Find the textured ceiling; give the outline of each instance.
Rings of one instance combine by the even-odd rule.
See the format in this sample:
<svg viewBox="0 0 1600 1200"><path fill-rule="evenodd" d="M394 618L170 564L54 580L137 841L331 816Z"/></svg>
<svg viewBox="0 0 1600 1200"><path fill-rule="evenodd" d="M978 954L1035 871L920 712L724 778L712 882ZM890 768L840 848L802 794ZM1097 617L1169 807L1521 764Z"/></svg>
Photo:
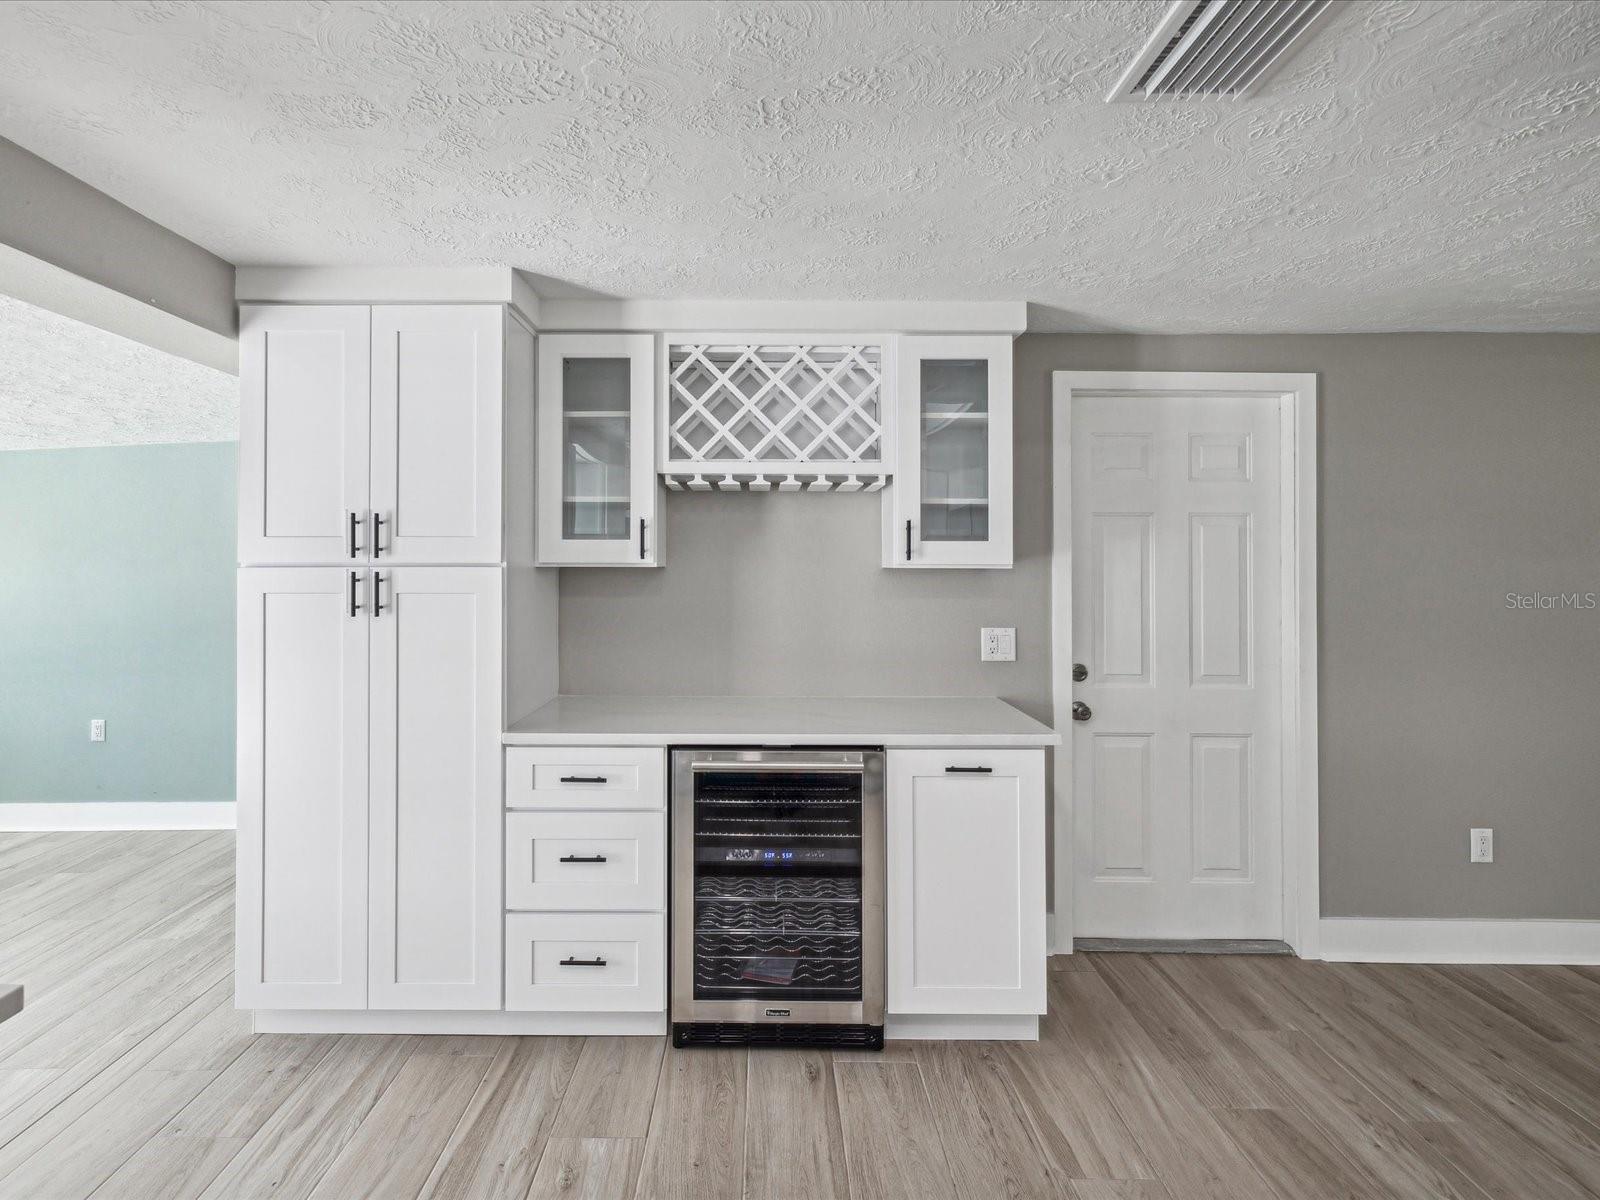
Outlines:
<svg viewBox="0 0 1600 1200"><path fill-rule="evenodd" d="M233 440L238 435L238 381L234 376L10 298L0 296L0 451L34 449Z"/></svg>
<svg viewBox="0 0 1600 1200"><path fill-rule="evenodd" d="M1192 331L1338 331L1364 329L1600 329L1600 3L1355 0L1251 101L1105 105L1101 99L1166 7L1156 0L1087 0L1081 3L818 3L7 3L0 7L0 132L236 263L510 265L593 292L630 297L1028 299L1036 327Z"/></svg>

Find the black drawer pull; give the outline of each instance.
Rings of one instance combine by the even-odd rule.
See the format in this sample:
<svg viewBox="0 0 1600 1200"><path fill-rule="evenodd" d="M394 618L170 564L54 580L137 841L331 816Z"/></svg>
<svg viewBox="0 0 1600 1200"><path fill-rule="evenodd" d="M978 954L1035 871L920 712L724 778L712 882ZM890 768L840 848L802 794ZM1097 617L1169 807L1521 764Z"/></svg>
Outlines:
<svg viewBox="0 0 1600 1200"><path fill-rule="evenodd" d="M559 863L604 863L608 861L607 857L603 855L582 856L578 855L566 855L559 858Z"/></svg>
<svg viewBox="0 0 1600 1200"><path fill-rule="evenodd" d="M561 776L558 781L563 784L602 784L608 782L608 778L604 776Z"/></svg>
<svg viewBox="0 0 1600 1200"><path fill-rule="evenodd" d="M608 965L606 959L598 956L591 960L586 959L568 958L561 960L559 964L564 967L604 967Z"/></svg>
<svg viewBox="0 0 1600 1200"><path fill-rule="evenodd" d="M988 774L993 772L993 768L986 766L947 766L945 769L947 773L975 773Z"/></svg>

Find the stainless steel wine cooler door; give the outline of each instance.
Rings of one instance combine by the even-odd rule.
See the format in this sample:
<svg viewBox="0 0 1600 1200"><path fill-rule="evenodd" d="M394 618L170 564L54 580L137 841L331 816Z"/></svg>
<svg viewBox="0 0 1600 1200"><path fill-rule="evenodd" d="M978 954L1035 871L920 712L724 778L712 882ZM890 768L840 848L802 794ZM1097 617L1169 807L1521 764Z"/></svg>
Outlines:
<svg viewBox="0 0 1600 1200"><path fill-rule="evenodd" d="M672 1021L675 1026L701 1023L882 1026L884 1019L884 754L879 749L717 750L682 749L672 752Z"/></svg>

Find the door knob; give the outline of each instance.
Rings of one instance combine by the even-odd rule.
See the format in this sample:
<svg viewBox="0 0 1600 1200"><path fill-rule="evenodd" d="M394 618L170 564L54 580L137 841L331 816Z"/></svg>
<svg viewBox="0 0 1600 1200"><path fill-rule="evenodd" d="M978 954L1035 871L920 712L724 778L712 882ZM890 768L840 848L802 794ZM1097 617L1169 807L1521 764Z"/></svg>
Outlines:
<svg viewBox="0 0 1600 1200"><path fill-rule="evenodd" d="M1092 710L1089 705L1081 701L1074 701L1072 707L1072 720L1079 722L1087 722L1092 716Z"/></svg>
<svg viewBox="0 0 1600 1200"><path fill-rule="evenodd" d="M1088 672L1086 666L1081 663L1074 663L1072 670L1072 677L1075 682L1084 682L1087 678Z"/></svg>

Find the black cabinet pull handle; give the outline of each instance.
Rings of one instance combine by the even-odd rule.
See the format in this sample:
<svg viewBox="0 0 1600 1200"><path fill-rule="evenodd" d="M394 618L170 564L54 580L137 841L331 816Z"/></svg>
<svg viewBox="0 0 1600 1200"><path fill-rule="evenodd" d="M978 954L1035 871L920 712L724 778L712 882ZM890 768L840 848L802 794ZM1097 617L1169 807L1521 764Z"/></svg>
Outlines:
<svg viewBox="0 0 1600 1200"><path fill-rule="evenodd" d="M608 781L607 776L581 776L571 775L559 777L559 782L565 784L602 784Z"/></svg>
<svg viewBox="0 0 1600 1200"><path fill-rule="evenodd" d="M988 774L993 772L993 768L986 766L947 766L945 769L947 773L977 773Z"/></svg>
<svg viewBox="0 0 1600 1200"><path fill-rule="evenodd" d="M608 964L606 959L598 956L592 960L572 958L570 957L559 961L559 965L566 967L604 967Z"/></svg>
<svg viewBox="0 0 1600 1200"><path fill-rule="evenodd" d="M373 544L372 555L374 559L380 557L383 550L382 531L385 521L376 511L371 514L373 524L372 537Z"/></svg>
<svg viewBox="0 0 1600 1200"><path fill-rule="evenodd" d="M351 560L357 557L361 548L357 540L359 521L358 514L352 510L349 514L348 547Z"/></svg>
<svg viewBox="0 0 1600 1200"><path fill-rule="evenodd" d="M375 572L374 577L374 616L381 616L384 610L381 591L384 580L381 572ZM392 587L392 576L391 578L391 589Z"/></svg>
<svg viewBox="0 0 1600 1200"><path fill-rule="evenodd" d="M353 618L361 612L361 606L357 598L357 590L359 579L359 572L351 570L349 582L349 616Z"/></svg>
<svg viewBox="0 0 1600 1200"><path fill-rule="evenodd" d="M606 855L592 855L588 856L574 855L561 856L558 861L563 864L568 863L604 863L608 861Z"/></svg>
<svg viewBox="0 0 1600 1200"><path fill-rule="evenodd" d="M906 549L905 556L908 563L912 558L912 521L907 518L906 525Z"/></svg>
<svg viewBox="0 0 1600 1200"><path fill-rule="evenodd" d="M645 532L646 520L641 517L639 523L639 556L641 560L646 560Z"/></svg>

